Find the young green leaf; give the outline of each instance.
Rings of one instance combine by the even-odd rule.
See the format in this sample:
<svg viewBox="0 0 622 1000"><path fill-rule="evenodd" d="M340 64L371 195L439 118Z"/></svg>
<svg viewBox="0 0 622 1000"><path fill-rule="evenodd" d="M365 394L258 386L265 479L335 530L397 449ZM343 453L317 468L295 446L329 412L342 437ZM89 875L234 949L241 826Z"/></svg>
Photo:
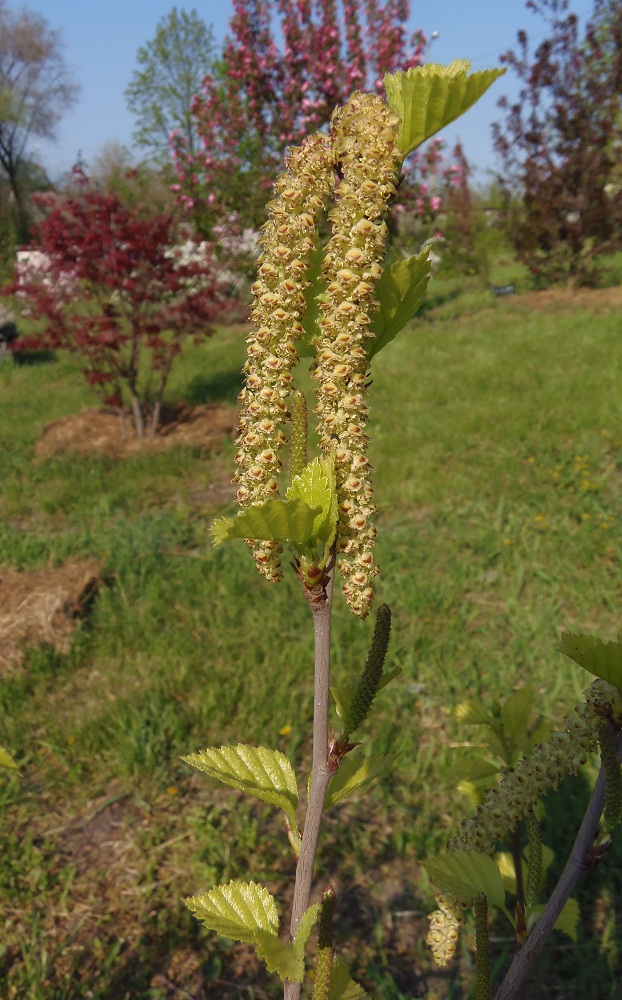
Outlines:
<svg viewBox="0 0 622 1000"><path fill-rule="evenodd" d="M622 642L606 642L595 636L563 632L559 651L564 654L593 674L622 690Z"/></svg>
<svg viewBox="0 0 622 1000"><path fill-rule="evenodd" d="M286 493L288 501L298 500L303 502L311 509L320 509L312 525L311 537L330 548L334 540L338 517L336 484L334 466L334 454L319 457L306 466L300 475L294 478Z"/></svg>
<svg viewBox="0 0 622 1000"><path fill-rule="evenodd" d="M469 109L505 70L495 69L477 72L469 75L470 63L465 60L455 60L448 66L430 63L404 71L385 76L384 84L390 106L401 119L399 146L404 157L437 132Z"/></svg>
<svg viewBox="0 0 622 1000"><path fill-rule="evenodd" d="M554 925L554 929L560 930L572 939L575 944L577 940L578 924L580 913L578 902L575 898L571 898L566 901L559 917ZM544 905L539 905L534 911L527 925L529 932L536 923L544 908Z"/></svg>
<svg viewBox="0 0 622 1000"><path fill-rule="evenodd" d="M239 744L235 746L225 746L208 748L200 752L182 757L184 761L204 772L213 778L239 790L249 792L261 800L284 810L293 828L296 829L296 811L298 803L298 792L295 774L291 764L286 756L279 751L261 747L255 747Z"/></svg>
<svg viewBox="0 0 622 1000"><path fill-rule="evenodd" d="M325 801L325 810L329 809L344 799L368 786L379 777L387 773L394 759L387 755L371 755L364 758L350 752L344 759L335 775L330 780Z"/></svg>
<svg viewBox="0 0 622 1000"><path fill-rule="evenodd" d="M255 943L257 932L262 931L276 937L278 933L278 914L275 900L266 888L253 882L232 881L225 885L217 886L207 892L184 899L186 906L211 930L229 939L249 943Z"/></svg>
<svg viewBox="0 0 622 1000"><path fill-rule="evenodd" d="M341 960L335 960L331 977L331 982L329 992L329 1000L362 1000L370 996L358 984L351 979L347 966Z"/></svg>
<svg viewBox="0 0 622 1000"><path fill-rule="evenodd" d="M476 700L472 700L459 703L454 710L457 722L466 725L476 725L481 724L494 725L497 721L486 709L484 704L480 701Z"/></svg>
<svg viewBox="0 0 622 1000"><path fill-rule="evenodd" d="M18 767L17 765L11 756L5 749L4 747L0 746L0 768L8 770L18 772Z"/></svg>
<svg viewBox="0 0 622 1000"><path fill-rule="evenodd" d="M372 317L372 326L375 336L367 340L365 347L370 360L389 343L391 342L413 317L424 299L430 275L431 263L429 259L429 249L427 248L417 256L399 260L384 269L375 289L380 304Z"/></svg>
<svg viewBox="0 0 622 1000"><path fill-rule="evenodd" d="M324 516L320 506L311 507L301 499L290 500L269 500L263 503L250 506L233 517L222 517L213 522L210 528L215 546L221 544L224 540L232 538L246 538L258 540L271 540L291 544L302 548L308 545L314 537L314 524Z"/></svg>
<svg viewBox="0 0 622 1000"><path fill-rule="evenodd" d="M278 974L282 980L302 982L304 978L304 955L309 936L317 920L320 904L314 904L308 908L302 918L295 938L293 942L286 942L262 930L258 932L254 943L258 956L265 962L269 972Z"/></svg>
<svg viewBox="0 0 622 1000"><path fill-rule="evenodd" d="M529 685L525 685L510 696L502 706L501 713L505 732L518 746L526 735L528 722L533 709L533 691Z"/></svg>
<svg viewBox="0 0 622 1000"><path fill-rule="evenodd" d="M447 852L422 864L432 880L441 891L458 899L472 902L479 893L483 893L492 904L504 909L505 896L500 872L493 859L485 854L474 851L459 850Z"/></svg>
<svg viewBox="0 0 622 1000"><path fill-rule="evenodd" d="M500 765L490 760L479 754L471 754L459 755L452 755L452 769L455 776L458 780L477 781L490 777L496 774L500 771Z"/></svg>
<svg viewBox="0 0 622 1000"><path fill-rule="evenodd" d="M281 978L301 982L304 976L304 951L312 928L317 918L319 904L310 907L303 916L294 943L282 942L278 936L278 917L275 900L266 888L257 884L233 881L225 885L216 887L209 891L184 900L185 904L206 927L227 938L253 945L259 957L265 961L269 971L277 973Z"/></svg>

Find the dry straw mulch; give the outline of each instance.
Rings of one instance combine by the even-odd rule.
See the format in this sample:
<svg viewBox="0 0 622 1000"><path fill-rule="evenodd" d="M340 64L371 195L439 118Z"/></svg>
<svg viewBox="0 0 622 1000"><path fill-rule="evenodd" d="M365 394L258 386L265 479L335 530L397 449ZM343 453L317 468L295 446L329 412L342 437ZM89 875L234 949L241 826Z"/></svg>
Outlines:
<svg viewBox="0 0 622 1000"><path fill-rule="evenodd" d="M78 620L84 613L101 582L101 565L94 560L70 561L58 568L42 567L30 572L20 571L12 568L0 567L0 673L20 665L26 648L47 642L60 652L67 651Z"/></svg>
<svg viewBox="0 0 622 1000"><path fill-rule="evenodd" d="M177 446L196 447L212 449L218 446L224 437L233 435L237 424L237 411L232 407L221 404L206 404L193 407L181 406L165 409L161 426L155 436L141 440L136 437L131 417L126 416L123 436L118 415L102 409L92 408L64 417L47 425L35 449L36 457L45 459L62 452L84 455L102 454L115 458L124 458L146 451L158 451Z"/></svg>

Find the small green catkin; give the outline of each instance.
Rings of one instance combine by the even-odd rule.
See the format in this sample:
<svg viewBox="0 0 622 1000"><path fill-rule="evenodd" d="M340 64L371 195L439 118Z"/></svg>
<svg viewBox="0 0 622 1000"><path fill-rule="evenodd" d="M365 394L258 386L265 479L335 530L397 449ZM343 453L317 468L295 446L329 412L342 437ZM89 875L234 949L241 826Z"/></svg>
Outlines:
<svg viewBox="0 0 622 1000"><path fill-rule="evenodd" d="M333 928L332 924L335 906L335 891L330 885L323 894L321 904L318 928L318 954L316 964L314 989L311 1000L328 1000L330 988L331 975L333 964Z"/></svg>
<svg viewBox="0 0 622 1000"><path fill-rule="evenodd" d="M389 644L391 621L391 611L388 605L383 604L377 609L375 627L371 645L363 670L344 723L344 732L347 737L356 730L363 722L367 716L382 677L384 663Z"/></svg>
<svg viewBox="0 0 622 1000"><path fill-rule="evenodd" d="M530 811L525 819L528 838L528 865L525 900L526 905L528 910L532 910L537 904L539 899L542 881L542 845L540 825L534 811Z"/></svg>
<svg viewBox="0 0 622 1000"><path fill-rule="evenodd" d="M606 718L601 718L598 724L598 738L601 760L605 772L606 780L605 803L603 818L606 832L612 831L620 822L622 818L622 774L621 767L616 751L616 737L613 727Z"/></svg>
<svg viewBox="0 0 622 1000"><path fill-rule="evenodd" d="M300 391L295 391L292 395L290 406L292 429L291 456L291 479L301 475L307 464L307 407L305 395Z"/></svg>
<svg viewBox="0 0 622 1000"><path fill-rule="evenodd" d="M491 1000L491 977L490 948L488 928L488 902L485 894L481 893L474 900L475 923L476 929L476 1000Z"/></svg>

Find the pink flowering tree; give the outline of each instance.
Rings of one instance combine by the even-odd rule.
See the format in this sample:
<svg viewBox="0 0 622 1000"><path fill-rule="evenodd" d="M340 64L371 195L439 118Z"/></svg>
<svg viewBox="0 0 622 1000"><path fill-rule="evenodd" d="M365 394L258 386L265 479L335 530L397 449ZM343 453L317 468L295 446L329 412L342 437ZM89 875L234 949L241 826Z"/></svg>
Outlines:
<svg viewBox="0 0 622 1000"><path fill-rule="evenodd" d="M212 226L233 210L243 215L243 224L255 227L263 223L266 198L288 146L299 144L307 134L328 124L334 108L347 100L353 91L366 88L381 92L383 75L421 64L427 43L422 31L408 32L409 0L295 0L234 0L234 11L224 52L222 73L218 77L206 76L200 93L194 99L193 112L203 148L194 156L180 132L171 136L171 145L178 176L176 187L180 202L190 211L202 232L211 233Z"/></svg>

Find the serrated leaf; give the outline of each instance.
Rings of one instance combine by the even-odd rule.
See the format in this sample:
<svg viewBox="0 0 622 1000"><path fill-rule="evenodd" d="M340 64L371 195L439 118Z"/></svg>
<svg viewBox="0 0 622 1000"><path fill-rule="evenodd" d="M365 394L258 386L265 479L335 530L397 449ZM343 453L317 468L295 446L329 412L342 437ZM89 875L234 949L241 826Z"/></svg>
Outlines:
<svg viewBox="0 0 622 1000"><path fill-rule="evenodd" d="M334 454L319 457L306 466L301 475L294 478L287 491L288 500L301 500L310 508L321 508L312 525L311 538L330 547L334 541L338 519L336 482L334 467Z"/></svg>
<svg viewBox="0 0 622 1000"><path fill-rule="evenodd" d="M562 931L566 934L576 943L579 917L580 916L579 905L576 899L570 898L566 902L559 917L555 923L554 928Z"/></svg>
<svg viewBox="0 0 622 1000"><path fill-rule="evenodd" d="M430 275L431 266L428 247L418 255L397 261L389 267L385 268L375 287L375 293L380 303L372 318L372 327L376 336L367 340L365 347L369 360L395 338L400 331L413 317L424 299Z"/></svg>
<svg viewBox="0 0 622 1000"><path fill-rule="evenodd" d="M269 973L276 973L283 980L302 982L304 978L304 955L309 936L317 920L320 904L315 904L308 908L302 918L294 942L286 942L264 931L259 931L254 942L258 956L265 961Z"/></svg>
<svg viewBox="0 0 622 1000"><path fill-rule="evenodd" d="M492 69L469 74L470 64L467 60L456 60L447 66L431 63L385 76L384 84L390 106L401 119L399 146L404 157L422 143L466 111L478 100L496 79L504 73L505 69Z"/></svg>
<svg viewBox="0 0 622 1000"><path fill-rule="evenodd" d="M458 780L477 781L490 777L496 774L500 771L500 765L478 754L466 755L459 755L457 754L452 757L452 770Z"/></svg>
<svg viewBox="0 0 622 1000"><path fill-rule="evenodd" d="M278 914L275 900L266 888L254 882L232 881L228 884L215 887L209 891L183 900L186 905L208 928L229 939L254 944L258 932L264 932L276 937L278 933Z"/></svg>
<svg viewBox="0 0 622 1000"><path fill-rule="evenodd" d="M308 546L314 537L313 528L317 518L323 514L319 506L311 507L299 498L291 500L270 500L249 507L239 513L234 517L222 517L213 522L210 529L215 545L221 544L224 540L232 538L245 538L259 540L270 540L285 543L289 543L301 548Z"/></svg>
<svg viewBox="0 0 622 1000"><path fill-rule="evenodd" d="M298 791L295 773L289 759L282 752L262 747L255 747L239 744L235 746L225 746L208 748L200 752L182 757L183 760L219 781L239 790L251 793L261 800L284 810L294 828L296 828L296 811L298 803Z"/></svg>
<svg viewBox="0 0 622 1000"><path fill-rule="evenodd" d="M370 995L351 978L347 966L341 960L335 960L332 971L329 991L328 1000L363 1000Z"/></svg>
<svg viewBox="0 0 622 1000"><path fill-rule="evenodd" d="M501 708L501 712L505 733L511 737L515 742L519 742L526 734L528 722L533 708L533 692L531 686L527 685L510 695Z"/></svg>
<svg viewBox="0 0 622 1000"><path fill-rule="evenodd" d="M363 757L351 752L344 759L335 775L330 780L325 801L325 810L329 809L344 799L368 786L379 777L387 773L393 760L389 755L372 755Z"/></svg>
<svg viewBox="0 0 622 1000"><path fill-rule="evenodd" d="M9 753L5 749L4 747L0 746L0 768L17 772L19 770L17 765Z"/></svg>
<svg viewBox="0 0 622 1000"><path fill-rule="evenodd" d="M505 898L501 876L498 868L493 859L485 854L473 851L460 850L447 852L422 864L433 881L441 891L461 900L472 902L479 893L484 893L491 904L504 908Z"/></svg>
<svg viewBox="0 0 622 1000"><path fill-rule="evenodd" d="M454 711L456 719L459 723L466 725L472 725L481 724L492 725L497 721L486 709L485 705L481 702L477 700L473 700L463 702L457 705Z"/></svg>
<svg viewBox="0 0 622 1000"><path fill-rule="evenodd" d="M593 674L622 690L622 642L606 642L595 636L566 632L563 633L559 650L564 654Z"/></svg>
<svg viewBox="0 0 622 1000"><path fill-rule="evenodd" d="M259 957L265 961L269 971L277 973L281 978L301 982L304 976L304 953L311 930L317 918L320 904L315 904L307 910L302 919L294 943L281 941L278 936L278 915L275 900L266 888L258 884L232 881L226 885L218 886L207 892L185 899L184 903L207 928L227 938L253 945Z"/></svg>
<svg viewBox="0 0 622 1000"><path fill-rule="evenodd" d="M559 930L566 934L576 943L577 939L578 924L580 913L578 902L575 898L570 898L566 902L553 928ZM528 923L529 932L537 922L545 906L540 904L533 912L531 919Z"/></svg>

